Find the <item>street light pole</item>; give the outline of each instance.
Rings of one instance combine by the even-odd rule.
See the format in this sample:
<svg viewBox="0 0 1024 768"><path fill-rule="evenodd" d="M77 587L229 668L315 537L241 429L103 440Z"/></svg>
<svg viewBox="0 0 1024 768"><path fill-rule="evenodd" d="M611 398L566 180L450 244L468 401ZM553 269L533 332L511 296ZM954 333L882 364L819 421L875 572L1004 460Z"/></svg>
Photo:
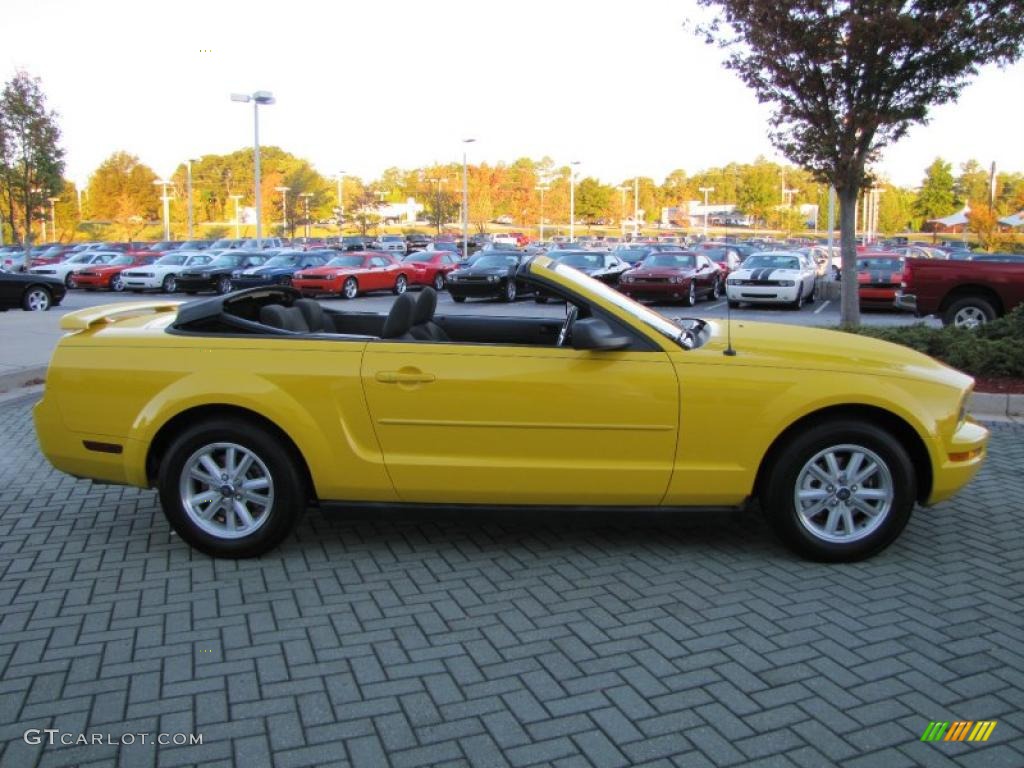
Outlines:
<svg viewBox="0 0 1024 768"><path fill-rule="evenodd" d="M193 159L189 158L186 163L187 179L187 238L190 242L193 238L193 202L192 179L192 165Z"/></svg>
<svg viewBox="0 0 1024 768"><path fill-rule="evenodd" d="M467 152L464 147L463 158L463 189L462 212L462 220L463 260L468 260L468 175ZM463 145L476 142L475 138L463 139Z"/></svg>
<svg viewBox="0 0 1024 768"><path fill-rule="evenodd" d="M540 210L539 233L539 239L542 243L544 240L544 199L548 186L544 185L540 185L535 188L540 192Z"/></svg>
<svg viewBox="0 0 1024 768"><path fill-rule="evenodd" d="M639 190L638 177L634 177L634 203L633 226L633 240L635 241L638 236L638 212Z"/></svg>
<svg viewBox="0 0 1024 768"><path fill-rule="evenodd" d="M704 240L707 240L708 232L708 194L715 191L715 187L699 187L699 191L704 194L704 211L703 234Z"/></svg>
<svg viewBox="0 0 1024 768"><path fill-rule="evenodd" d="M257 247L262 249L261 192L261 183L258 109L260 105L271 105L275 103L275 97L268 91L257 91L252 94L231 94L231 101L245 103L252 102L254 111L254 176L256 219L256 231Z"/></svg>
<svg viewBox="0 0 1024 768"><path fill-rule="evenodd" d="M623 239L625 238L625 205L626 193L630 190L624 185L618 188L621 193L620 227L620 234Z"/></svg>
<svg viewBox="0 0 1024 768"><path fill-rule="evenodd" d="M579 166L581 161L570 161L570 210L569 233L569 241L574 243L575 201L575 182L576 172L573 166Z"/></svg>
<svg viewBox="0 0 1024 768"><path fill-rule="evenodd" d="M304 235L307 241L310 237L309 201L313 193L305 192L300 194L300 197L303 198L304 204Z"/></svg>
<svg viewBox="0 0 1024 768"><path fill-rule="evenodd" d="M50 204L51 214L51 230L52 236L56 241L55 207L55 202L61 199L57 197L49 197L48 200Z"/></svg>
<svg viewBox="0 0 1024 768"><path fill-rule="evenodd" d="M338 211L339 233L343 233L344 221L344 206L343 187L346 171L343 170L338 173L337 187Z"/></svg>
<svg viewBox="0 0 1024 768"><path fill-rule="evenodd" d="M232 195L229 197L235 201L235 219L236 239L240 239L240 227L239 202L243 196L241 195Z"/></svg>
<svg viewBox="0 0 1024 768"><path fill-rule="evenodd" d="M291 187L283 186L275 187L275 191L281 192L283 197L282 204L282 237L288 237L287 194Z"/></svg>
<svg viewBox="0 0 1024 768"><path fill-rule="evenodd" d="M157 180L152 183L162 187L163 218L164 228L164 240L169 242L170 238L169 204L170 198L167 193L167 188L172 183L167 180Z"/></svg>

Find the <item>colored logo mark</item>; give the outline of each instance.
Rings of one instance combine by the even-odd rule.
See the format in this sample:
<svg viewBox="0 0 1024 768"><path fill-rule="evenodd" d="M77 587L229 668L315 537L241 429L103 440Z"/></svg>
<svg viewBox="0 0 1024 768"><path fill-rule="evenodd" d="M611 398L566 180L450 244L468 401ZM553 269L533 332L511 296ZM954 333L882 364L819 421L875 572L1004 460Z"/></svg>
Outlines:
<svg viewBox="0 0 1024 768"><path fill-rule="evenodd" d="M931 721L919 740L932 742L939 741L956 741L983 742L988 741L998 721L957 721L953 722L945 721Z"/></svg>

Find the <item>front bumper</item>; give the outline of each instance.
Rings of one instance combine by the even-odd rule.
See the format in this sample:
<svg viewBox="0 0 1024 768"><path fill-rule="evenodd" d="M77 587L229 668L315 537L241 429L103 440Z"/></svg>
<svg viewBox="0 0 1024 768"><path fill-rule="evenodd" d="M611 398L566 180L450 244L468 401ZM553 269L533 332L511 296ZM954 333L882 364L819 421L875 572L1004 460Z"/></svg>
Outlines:
<svg viewBox="0 0 1024 768"><path fill-rule="evenodd" d="M620 282L617 288L621 293L634 299L661 300L682 300L687 298L689 294L689 285L685 283L624 283Z"/></svg>
<svg viewBox="0 0 1024 768"><path fill-rule="evenodd" d="M297 290L304 294L329 295L340 295L342 289L343 281L326 280L297 279L292 281L292 286Z"/></svg>
<svg viewBox="0 0 1024 768"><path fill-rule="evenodd" d="M505 280L496 282L472 281L447 282L447 289L452 296L470 298L494 298L503 296L505 292Z"/></svg>
<svg viewBox="0 0 1024 768"><path fill-rule="evenodd" d="M979 470L987 454L987 444L990 434L985 427L967 418L958 428L948 443L936 445L940 460L934 468L932 491L924 505L929 506L950 498L967 484Z"/></svg>
<svg viewBox="0 0 1024 768"><path fill-rule="evenodd" d="M126 290L154 290L162 288L163 281L167 275L159 275L152 277L131 277L127 276L122 273L122 277Z"/></svg>
<svg viewBox="0 0 1024 768"><path fill-rule="evenodd" d="M910 294L905 294L901 291L896 291L894 303L897 308L911 312L918 316L917 299L916 295Z"/></svg>
<svg viewBox="0 0 1024 768"><path fill-rule="evenodd" d="M799 286L751 286L747 285L739 286L726 284L726 295L728 300L736 302L755 303L783 303L787 304L795 302L798 294Z"/></svg>
<svg viewBox="0 0 1024 768"><path fill-rule="evenodd" d="M205 291L216 291L216 285L219 277L189 277L179 276L177 279L177 287L178 291L192 291L196 292Z"/></svg>
<svg viewBox="0 0 1024 768"><path fill-rule="evenodd" d="M243 276L231 278L233 290L239 290L249 288L285 284L289 283L290 279L288 275L278 276L249 276L243 275Z"/></svg>

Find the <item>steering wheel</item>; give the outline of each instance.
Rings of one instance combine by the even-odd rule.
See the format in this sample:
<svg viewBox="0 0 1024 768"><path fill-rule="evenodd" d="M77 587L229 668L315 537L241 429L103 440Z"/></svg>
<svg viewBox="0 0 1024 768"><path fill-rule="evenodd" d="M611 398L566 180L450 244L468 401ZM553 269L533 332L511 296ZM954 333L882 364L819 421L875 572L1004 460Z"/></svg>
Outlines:
<svg viewBox="0 0 1024 768"><path fill-rule="evenodd" d="M578 315L578 307L573 304L568 308L566 318L560 330L557 338L556 347L563 347L570 333L572 325L575 321Z"/></svg>

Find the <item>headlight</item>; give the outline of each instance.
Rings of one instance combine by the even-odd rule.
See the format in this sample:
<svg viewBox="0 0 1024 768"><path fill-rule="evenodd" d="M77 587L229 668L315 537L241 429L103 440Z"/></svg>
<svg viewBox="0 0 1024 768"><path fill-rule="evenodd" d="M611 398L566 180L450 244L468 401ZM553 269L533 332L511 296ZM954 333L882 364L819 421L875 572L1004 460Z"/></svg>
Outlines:
<svg viewBox="0 0 1024 768"><path fill-rule="evenodd" d="M726 281L727 285L733 285L733 286L742 284L742 281L738 279L734 278L728 278Z"/></svg>
<svg viewBox="0 0 1024 768"><path fill-rule="evenodd" d="M337 278L339 276L335 273L330 273L325 276L325 279L329 280L333 280Z"/></svg>
<svg viewBox="0 0 1024 768"><path fill-rule="evenodd" d="M624 282L629 283L633 282L634 278L631 276L627 275L622 277L623 281Z"/></svg>
<svg viewBox="0 0 1024 768"><path fill-rule="evenodd" d="M678 284L683 282L683 278L679 276L673 276L670 278L670 282L674 284Z"/></svg>
<svg viewBox="0 0 1024 768"><path fill-rule="evenodd" d="M781 280L783 281L779 281L779 285L783 287L793 287L795 284L795 282L791 280Z"/></svg>
<svg viewBox="0 0 1024 768"><path fill-rule="evenodd" d="M231 273L231 277L236 279L241 277L242 275L242 271L238 270L236 270Z"/></svg>
<svg viewBox="0 0 1024 768"><path fill-rule="evenodd" d="M450 282L454 282L458 281L459 277L458 273L451 272L446 276L446 280Z"/></svg>
<svg viewBox="0 0 1024 768"><path fill-rule="evenodd" d="M498 282L500 279L500 277L496 275L489 275L487 279L488 279L489 282Z"/></svg>

